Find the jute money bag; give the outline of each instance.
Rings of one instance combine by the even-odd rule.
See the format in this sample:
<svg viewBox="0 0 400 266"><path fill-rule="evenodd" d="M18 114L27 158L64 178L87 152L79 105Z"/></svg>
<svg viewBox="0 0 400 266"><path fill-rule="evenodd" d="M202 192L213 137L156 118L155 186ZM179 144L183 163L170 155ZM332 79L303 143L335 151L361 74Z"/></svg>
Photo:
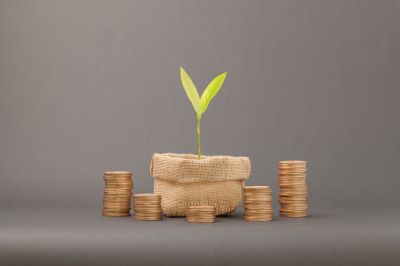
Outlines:
<svg viewBox="0 0 400 266"><path fill-rule="evenodd" d="M199 206L206 205L215 206L217 215L232 213L238 208L241 200L243 182L250 177L251 165L250 161L248 157L210 156L202 156L200 160L196 156L198 155L165 153L166 154L154 154L151 161L150 172L154 179L154 192L162 195L162 208L164 213L168 216L184 216L187 208L191 206Z"/></svg>

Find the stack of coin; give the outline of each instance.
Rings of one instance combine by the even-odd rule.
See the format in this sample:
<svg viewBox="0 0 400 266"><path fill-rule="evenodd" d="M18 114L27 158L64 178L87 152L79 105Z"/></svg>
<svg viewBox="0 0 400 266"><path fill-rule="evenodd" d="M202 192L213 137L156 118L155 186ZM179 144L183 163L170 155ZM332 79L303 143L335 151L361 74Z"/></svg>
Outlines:
<svg viewBox="0 0 400 266"><path fill-rule="evenodd" d="M103 216L130 216L131 200L131 191L133 187L132 176L132 172L122 171L110 171L104 173L105 187L104 191L103 208Z"/></svg>
<svg viewBox="0 0 400 266"><path fill-rule="evenodd" d="M188 222L195 223L211 223L215 222L215 207L213 206L190 206L186 211L186 219Z"/></svg>
<svg viewBox="0 0 400 266"><path fill-rule="evenodd" d="M272 189L268 186L243 186L244 209L245 211L244 216L244 220L249 221L268 221L272 220L273 211L272 204Z"/></svg>
<svg viewBox="0 0 400 266"><path fill-rule="evenodd" d="M161 196L160 194L147 193L143 194L134 194L133 199L134 205L133 203L134 218L135 220L148 221L154 221L162 219Z"/></svg>
<svg viewBox="0 0 400 266"><path fill-rule="evenodd" d="M293 218L300 217L306 217L308 212L308 208L307 199L308 191L306 182L307 166L307 161L279 161L279 179L280 193L279 197L280 207L280 215L283 217L289 217Z"/></svg>

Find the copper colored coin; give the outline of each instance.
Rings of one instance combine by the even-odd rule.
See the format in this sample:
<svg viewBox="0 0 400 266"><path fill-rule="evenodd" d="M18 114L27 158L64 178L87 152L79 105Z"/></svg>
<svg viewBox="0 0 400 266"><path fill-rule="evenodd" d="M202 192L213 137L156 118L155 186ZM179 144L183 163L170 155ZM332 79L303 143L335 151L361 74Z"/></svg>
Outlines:
<svg viewBox="0 0 400 266"><path fill-rule="evenodd" d="M122 189L110 188L105 188L104 191L104 193L111 194L127 194L131 195L131 189L129 188Z"/></svg>
<svg viewBox="0 0 400 266"><path fill-rule="evenodd" d="M281 160L283 161L279 161L279 165L306 165L307 163L307 161L301 160Z"/></svg>
<svg viewBox="0 0 400 266"><path fill-rule="evenodd" d="M244 210L260 211L267 210L271 210L273 209L272 205L266 206L256 206L246 205L245 207L244 205Z"/></svg>
<svg viewBox="0 0 400 266"><path fill-rule="evenodd" d="M248 203L255 202L268 202L272 201L272 197L264 197L256 198L246 197L242 200L245 202L250 202Z"/></svg>
<svg viewBox="0 0 400 266"><path fill-rule="evenodd" d="M244 186L243 189L246 190L250 190L252 191L257 190L255 191L262 190L269 190L267 191L271 190L271 187L269 186Z"/></svg>
<svg viewBox="0 0 400 266"><path fill-rule="evenodd" d="M112 217L123 217L130 216L130 214L128 213L111 213L103 212L102 214L103 216Z"/></svg>
<svg viewBox="0 0 400 266"><path fill-rule="evenodd" d="M109 182L133 182L132 177L130 176L103 176L103 178L106 183Z"/></svg>
<svg viewBox="0 0 400 266"><path fill-rule="evenodd" d="M214 223L215 221L215 219L194 219L186 217L186 221L190 223Z"/></svg>
<svg viewBox="0 0 400 266"><path fill-rule="evenodd" d="M279 184L279 187L282 189L307 189L307 185L305 184Z"/></svg>
<svg viewBox="0 0 400 266"><path fill-rule="evenodd" d="M132 172L130 171L106 171L105 173L104 171L104 176L121 176L132 175Z"/></svg>
<svg viewBox="0 0 400 266"><path fill-rule="evenodd" d="M127 202L131 203L131 202L130 198L126 198L120 197L121 198L115 197L109 197L105 196L103 199L104 202L124 202L129 203Z"/></svg>
<svg viewBox="0 0 400 266"><path fill-rule="evenodd" d="M260 222L270 221L272 220L272 216L266 216L256 217L249 215L251 216L247 215L244 215L243 218L245 221L249 221Z"/></svg>
<svg viewBox="0 0 400 266"><path fill-rule="evenodd" d="M280 215L281 217L294 218L300 218L307 217L308 213L307 215L307 212L290 213L287 213L281 212Z"/></svg>
<svg viewBox="0 0 400 266"><path fill-rule="evenodd" d="M163 216L162 218L162 215L146 216L138 215L134 214L134 219L137 220L162 220Z"/></svg>

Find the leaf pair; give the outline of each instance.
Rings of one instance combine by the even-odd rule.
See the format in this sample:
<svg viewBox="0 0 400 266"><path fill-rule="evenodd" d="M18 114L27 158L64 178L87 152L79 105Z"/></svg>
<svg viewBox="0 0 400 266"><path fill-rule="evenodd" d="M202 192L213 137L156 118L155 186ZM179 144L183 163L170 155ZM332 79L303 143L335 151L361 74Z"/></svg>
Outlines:
<svg viewBox="0 0 400 266"><path fill-rule="evenodd" d="M200 117L206 111L209 104L220 89L226 77L227 72L223 73L219 75L210 82L204 91L201 97L200 97L196 88L193 82L187 72L180 66L180 73L182 84L188 97L191 102L198 117Z"/></svg>

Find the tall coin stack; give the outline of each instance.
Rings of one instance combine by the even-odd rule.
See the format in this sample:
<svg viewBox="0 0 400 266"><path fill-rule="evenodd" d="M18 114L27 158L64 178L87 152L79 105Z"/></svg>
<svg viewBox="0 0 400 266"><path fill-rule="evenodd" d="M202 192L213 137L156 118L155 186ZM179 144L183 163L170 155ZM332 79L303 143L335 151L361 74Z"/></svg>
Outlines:
<svg viewBox="0 0 400 266"><path fill-rule="evenodd" d="M302 217L306 217L308 212L308 206L307 201L308 191L306 182L307 166L307 161L279 161L279 180L280 192L279 196L280 208L280 215L283 217L289 217L293 218Z"/></svg>
<svg viewBox="0 0 400 266"><path fill-rule="evenodd" d="M186 211L186 219L188 222L195 223L213 223L215 220L215 207L213 206L190 206Z"/></svg>
<svg viewBox="0 0 400 266"><path fill-rule="evenodd" d="M244 216L244 220L249 221L268 221L272 220L273 211L272 204L272 189L268 186L243 186L244 209L245 211Z"/></svg>
<svg viewBox="0 0 400 266"><path fill-rule="evenodd" d="M134 194L133 198L134 204L133 203L134 218L135 220L148 221L154 221L162 219L161 196L160 194L146 193L142 194Z"/></svg>
<svg viewBox="0 0 400 266"><path fill-rule="evenodd" d="M131 200L131 191L133 187L132 176L132 172L122 171L110 171L104 173L104 178L105 184L103 204L103 216L130 216Z"/></svg>

